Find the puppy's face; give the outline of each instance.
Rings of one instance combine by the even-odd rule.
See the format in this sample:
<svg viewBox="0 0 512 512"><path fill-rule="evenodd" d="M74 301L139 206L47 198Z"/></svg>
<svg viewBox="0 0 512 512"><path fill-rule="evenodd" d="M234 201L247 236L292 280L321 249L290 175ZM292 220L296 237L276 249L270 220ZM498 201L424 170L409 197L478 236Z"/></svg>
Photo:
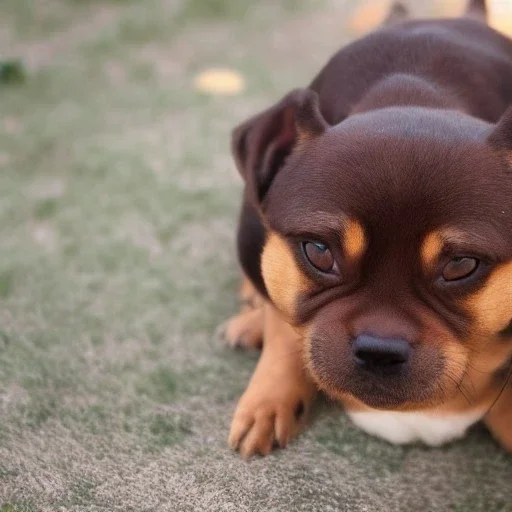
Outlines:
<svg viewBox="0 0 512 512"><path fill-rule="evenodd" d="M313 98L297 110L291 144L264 179L248 181L269 232L262 256L262 273L270 297L291 323L303 333L309 369L319 385L333 397L358 401L372 407L386 409L417 409L437 405L458 393L472 394L466 378L470 375L490 377L506 364L512 352L512 174L502 125L495 128L458 113L415 109L389 109L353 116L333 128L323 125Z"/></svg>

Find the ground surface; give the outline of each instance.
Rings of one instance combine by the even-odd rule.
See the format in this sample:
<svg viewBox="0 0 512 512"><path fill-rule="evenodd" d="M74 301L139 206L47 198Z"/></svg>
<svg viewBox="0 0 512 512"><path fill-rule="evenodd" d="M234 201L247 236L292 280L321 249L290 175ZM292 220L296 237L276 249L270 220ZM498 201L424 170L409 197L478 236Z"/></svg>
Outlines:
<svg viewBox="0 0 512 512"><path fill-rule="evenodd" d="M214 340L215 327L236 310L237 271L233 243L241 183L227 152L231 126L296 86L306 83L333 50L379 17L381 3L366 5L353 16L356 2L216 0L89 1L85 0L3 0L0 9L0 56L20 56L30 71L26 85L0 88L0 511L335 511L512 511L512 460L499 450L485 432L477 428L467 439L441 450L393 447L358 432L337 408L321 405L311 428L285 451L246 464L227 449L226 440L232 410L255 364L256 356L232 352ZM208 96L192 89L195 74L218 64L238 70L246 78L247 90L235 97Z"/></svg>

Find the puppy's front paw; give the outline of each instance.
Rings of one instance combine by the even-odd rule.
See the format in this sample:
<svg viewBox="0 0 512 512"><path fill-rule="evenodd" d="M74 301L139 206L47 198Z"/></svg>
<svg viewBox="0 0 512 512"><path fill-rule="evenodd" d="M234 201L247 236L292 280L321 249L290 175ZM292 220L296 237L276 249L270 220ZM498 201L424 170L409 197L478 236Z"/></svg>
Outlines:
<svg viewBox="0 0 512 512"><path fill-rule="evenodd" d="M235 412L228 441L231 448L238 451L246 459L255 454L268 455L275 445L284 448L298 433L303 425L312 397L310 387L301 390L300 386L279 388L264 386L260 387L250 386L240 400Z"/></svg>
<svg viewBox="0 0 512 512"><path fill-rule="evenodd" d="M267 455L275 444L284 447L296 436L304 422L305 417L316 392L316 386L305 369L302 357L302 340L293 329L270 303L264 303L263 308L263 351L247 389L238 403L232 423L228 442L231 448L239 450L243 457L247 458L255 454Z"/></svg>
<svg viewBox="0 0 512 512"><path fill-rule="evenodd" d="M263 299L248 279L244 277L240 291L241 309L239 314L231 318L219 327L220 337L226 341L230 347L235 348L258 349L262 347L263 329Z"/></svg>
<svg viewBox="0 0 512 512"><path fill-rule="evenodd" d="M231 347L236 348L240 347L250 349L261 348L263 332L263 308L260 307L243 312L227 321L224 327L223 337Z"/></svg>

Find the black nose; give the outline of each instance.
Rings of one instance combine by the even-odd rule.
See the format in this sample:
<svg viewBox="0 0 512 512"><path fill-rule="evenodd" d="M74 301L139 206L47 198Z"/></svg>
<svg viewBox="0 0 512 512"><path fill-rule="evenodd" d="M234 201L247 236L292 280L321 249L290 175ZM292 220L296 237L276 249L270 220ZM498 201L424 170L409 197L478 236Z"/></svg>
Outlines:
<svg viewBox="0 0 512 512"><path fill-rule="evenodd" d="M353 344L353 352L356 363L369 369L397 369L401 367L408 361L410 353L410 346L408 342L399 338L384 338L363 334L356 337Z"/></svg>

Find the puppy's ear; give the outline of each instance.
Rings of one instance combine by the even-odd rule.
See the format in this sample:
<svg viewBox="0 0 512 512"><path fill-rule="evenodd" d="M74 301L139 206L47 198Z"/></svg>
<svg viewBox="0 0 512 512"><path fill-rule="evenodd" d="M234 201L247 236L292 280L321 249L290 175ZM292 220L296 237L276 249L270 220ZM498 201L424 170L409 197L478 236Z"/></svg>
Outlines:
<svg viewBox="0 0 512 512"><path fill-rule="evenodd" d="M486 2L485 0L469 0L466 10L465 16L471 18L484 22L487 22L487 18L488 16Z"/></svg>
<svg viewBox="0 0 512 512"><path fill-rule="evenodd" d="M232 152L239 171L245 181L250 196L257 204L261 202L269 188L272 181L287 158L297 144L320 135L328 126L320 113L317 94L313 91L308 89L299 89L291 92L275 105L248 120L235 128L232 134Z"/></svg>
<svg viewBox="0 0 512 512"><path fill-rule="evenodd" d="M512 151L512 106L509 106L496 125L487 139L490 144L496 148L508 150Z"/></svg>
<svg viewBox="0 0 512 512"><path fill-rule="evenodd" d="M392 26L400 23L406 21L409 17L409 10L405 5L398 1L397 1L392 4L387 16L382 24L385 26Z"/></svg>

